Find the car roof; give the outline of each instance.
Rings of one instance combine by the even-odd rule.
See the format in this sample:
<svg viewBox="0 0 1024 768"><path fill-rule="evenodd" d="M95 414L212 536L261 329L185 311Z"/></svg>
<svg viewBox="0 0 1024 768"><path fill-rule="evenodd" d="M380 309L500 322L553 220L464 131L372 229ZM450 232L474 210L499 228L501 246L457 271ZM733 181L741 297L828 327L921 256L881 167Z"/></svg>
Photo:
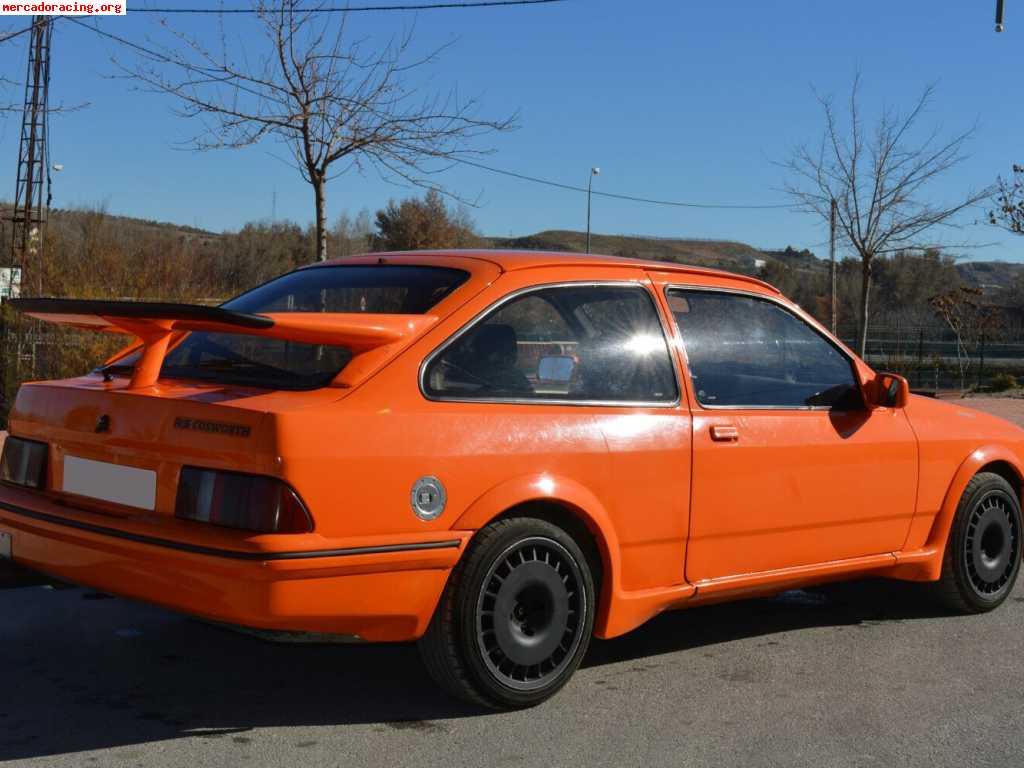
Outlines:
<svg viewBox="0 0 1024 768"><path fill-rule="evenodd" d="M447 249L441 250L395 251L364 254L360 256L333 259L320 264L361 263L375 259L393 259L406 263L415 263L417 259L428 259L432 261L446 257L484 261L495 265L507 272L533 268L567 266L592 266L596 267L623 266L657 271L699 275L707 277L719 277L725 280L737 280L753 284L774 294L780 294L777 288L759 279L746 275L713 268L689 265L672 262L595 254L586 254L566 252L487 249Z"/></svg>

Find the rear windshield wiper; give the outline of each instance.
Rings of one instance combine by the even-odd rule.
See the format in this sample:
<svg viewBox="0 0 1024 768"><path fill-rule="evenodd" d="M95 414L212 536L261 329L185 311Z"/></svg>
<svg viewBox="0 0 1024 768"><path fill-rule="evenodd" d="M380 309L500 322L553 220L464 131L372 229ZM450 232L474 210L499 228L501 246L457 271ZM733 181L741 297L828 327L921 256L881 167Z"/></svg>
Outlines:
<svg viewBox="0 0 1024 768"><path fill-rule="evenodd" d="M98 373L102 375L108 382L113 375L130 374L134 373L135 368L134 364L122 363L112 363L112 364L94 369L91 373Z"/></svg>

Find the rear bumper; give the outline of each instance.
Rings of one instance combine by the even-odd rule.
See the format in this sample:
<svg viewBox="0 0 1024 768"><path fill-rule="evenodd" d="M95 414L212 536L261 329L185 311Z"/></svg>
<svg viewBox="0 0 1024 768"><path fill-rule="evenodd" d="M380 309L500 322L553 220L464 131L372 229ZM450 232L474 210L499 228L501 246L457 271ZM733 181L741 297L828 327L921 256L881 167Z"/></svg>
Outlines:
<svg viewBox="0 0 1024 768"><path fill-rule="evenodd" d="M328 550L266 551L221 548L144 534L118 525L119 520L69 508L20 489L0 485L0 532L10 534L13 563L66 581L219 622L260 629L350 635L368 641L404 641L419 638L426 629L451 571L469 538L468 532L447 532L443 539L357 540L334 542Z"/></svg>

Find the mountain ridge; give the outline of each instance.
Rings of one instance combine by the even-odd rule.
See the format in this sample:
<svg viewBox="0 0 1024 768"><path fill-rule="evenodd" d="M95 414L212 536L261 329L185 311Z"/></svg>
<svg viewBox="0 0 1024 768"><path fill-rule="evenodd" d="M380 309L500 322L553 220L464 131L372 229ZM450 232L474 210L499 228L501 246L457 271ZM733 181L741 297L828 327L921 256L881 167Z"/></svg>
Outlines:
<svg viewBox="0 0 1024 768"><path fill-rule="evenodd" d="M809 249L798 250L790 245L780 248L762 248L738 241L691 238L671 238L636 235L609 235L591 233L591 250L596 253L689 264L719 268L756 276L767 262L776 261L798 271L823 271L829 269L829 259L818 256ZM1018 276L1024 275L1024 263L995 260L956 262L956 268L964 283L990 292L1008 288ZM585 249L586 233L570 230L549 230L518 237L490 237L485 239L497 247L581 252Z"/></svg>

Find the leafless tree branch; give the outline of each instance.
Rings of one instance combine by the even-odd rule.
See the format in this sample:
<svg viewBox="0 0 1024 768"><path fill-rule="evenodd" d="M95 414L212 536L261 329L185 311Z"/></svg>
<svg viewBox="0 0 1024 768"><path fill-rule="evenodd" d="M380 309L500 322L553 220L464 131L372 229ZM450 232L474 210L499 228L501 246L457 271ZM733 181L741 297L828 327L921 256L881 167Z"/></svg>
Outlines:
<svg viewBox="0 0 1024 768"><path fill-rule="evenodd" d="M997 179L992 199L988 201L995 206L987 215L990 223L1017 235L1024 235L1024 165L1014 164L1012 168L1012 176L1008 179L1001 177Z"/></svg>
<svg viewBox="0 0 1024 768"><path fill-rule="evenodd" d="M858 72L851 87L845 120L838 114L833 99L814 93L821 106L825 123L820 144L812 150L808 145L797 146L783 166L791 175L784 188L799 209L829 220L832 201L836 201L838 229L843 238L860 257L862 265L862 295L859 310L859 351L863 356L866 344L872 260L879 255L923 246L919 239L939 225L956 227L956 215L990 197L993 189L972 190L951 201L935 202L926 197L928 185L963 162L967 157L964 150L976 131L976 126L942 139L938 127L930 131L924 139L914 142L913 137L934 97L935 86L927 86L907 112L885 107L871 131L866 133L861 115L860 76Z"/></svg>
<svg viewBox="0 0 1024 768"><path fill-rule="evenodd" d="M321 14L319 4L296 0L254 3L263 34L262 52L256 56L231 51L222 29L218 51L209 49L198 40L163 23L174 43L144 51L137 61L120 69L148 89L175 97L177 114L197 120L203 128L186 143L195 150L247 147L271 137L287 145L289 161L314 189L319 259L326 259L327 230L325 206L325 184L337 175L336 164L355 169L374 168L384 179L397 178L417 186L440 190L440 185L428 179L459 158L484 154L473 146L483 136L512 129L518 116L493 119L479 117L479 100L461 98L456 89L446 93L429 92L410 78L437 60L448 44L420 56L412 56L412 30L377 48L347 34L345 18Z"/></svg>

